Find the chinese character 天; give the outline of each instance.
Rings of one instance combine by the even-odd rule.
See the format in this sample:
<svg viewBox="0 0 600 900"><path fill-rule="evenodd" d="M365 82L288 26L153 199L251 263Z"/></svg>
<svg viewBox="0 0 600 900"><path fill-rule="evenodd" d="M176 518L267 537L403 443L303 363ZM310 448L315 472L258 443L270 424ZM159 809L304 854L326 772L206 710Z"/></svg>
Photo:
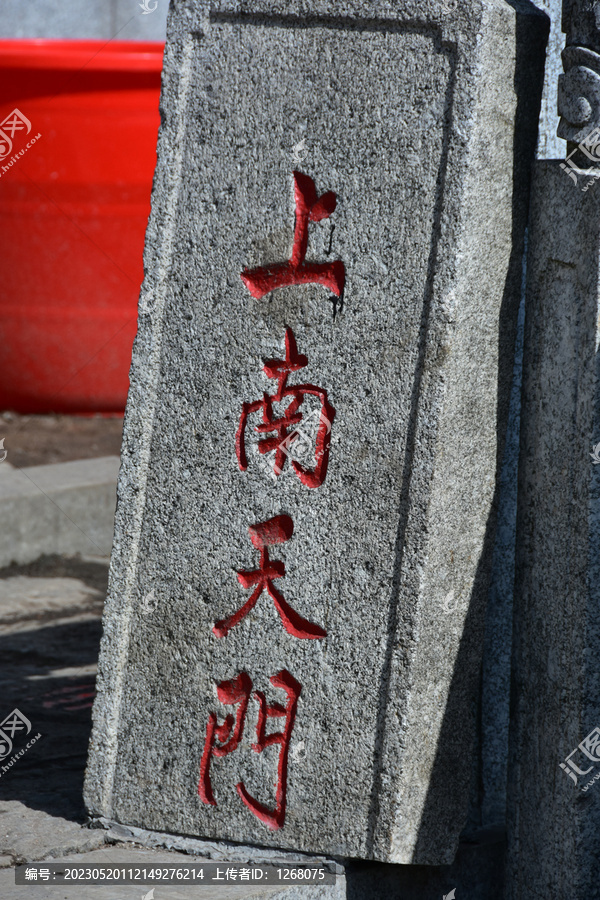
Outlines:
<svg viewBox="0 0 600 900"><path fill-rule="evenodd" d="M302 639L322 638L326 636L325 630L300 616L287 602L284 597L273 585L273 581L285 576L285 564L278 560L270 560L268 546L286 542L293 536L293 521L288 515L278 515L264 522L253 525L248 528L252 543L260 552L259 568L251 571L243 570L237 573L240 584L245 588L254 587L252 594L246 602L231 616L216 623L212 630L218 638L222 638L252 610L263 591L266 591L273 600L286 631L295 637Z"/></svg>

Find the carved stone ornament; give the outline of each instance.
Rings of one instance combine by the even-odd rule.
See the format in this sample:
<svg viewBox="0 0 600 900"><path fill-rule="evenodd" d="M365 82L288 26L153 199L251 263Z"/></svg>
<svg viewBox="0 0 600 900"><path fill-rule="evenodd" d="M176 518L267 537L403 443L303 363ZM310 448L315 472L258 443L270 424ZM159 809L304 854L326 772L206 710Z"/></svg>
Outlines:
<svg viewBox="0 0 600 900"><path fill-rule="evenodd" d="M559 137L567 140L572 151L576 145L581 152L580 162L588 166L600 161L600 53L600 5L592 0L564 0L562 28L567 35L567 44L562 54L564 74L559 76L558 91L558 111L561 118L557 132Z"/></svg>

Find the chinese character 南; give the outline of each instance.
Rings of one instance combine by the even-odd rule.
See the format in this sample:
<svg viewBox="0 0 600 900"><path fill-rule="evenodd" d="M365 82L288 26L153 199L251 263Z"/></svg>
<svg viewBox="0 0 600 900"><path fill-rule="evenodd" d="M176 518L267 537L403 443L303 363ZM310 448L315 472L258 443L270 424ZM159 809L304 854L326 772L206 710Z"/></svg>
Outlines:
<svg viewBox="0 0 600 900"><path fill-rule="evenodd" d="M287 602L283 596L273 585L273 580L285 576L285 564L279 560L270 560L267 546L287 542L293 534L293 521L288 515L278 515L262 523L258 523L249 527L250 538L253 544L260 552L259 569L250 571L243 570L237 573L240 584L245 588L255 587L252 594L246 602L231 616L216 623L212 630L218 638L223 637L251 611L264 590L270 595L282 620L285 630L297 638L306 639L324 638L327 633L319 626L300 616Z"/></svg>
<svg viewBox="0 0 600 900"><path fill-rule="evenodd" d="M248 469L245 440L249 414L262 412L262 423L254 427L257 434L266 436L258 441L258 452L265 454L275 450L274 473L277 477L282 471L289 449L300 435L299 425L303 419L302 405L306 397L317 397L321 404L315 451L315 467L311 469L295 460L291 460L292 469L304 485L310 488L316 488L323 484L327 473L331 436L331 427L336 411L329 402L326 391L311 384L303 384L288 386L287 381L290 374L309 365L305 354L298 353L295 337L291 328L287 328L285 336L285 359L266 359L263 370L269 379L277 379L278 386L274 395L265 392L261 400L243 403L239 426L236 436L236 452L241 472ZM287 399L291 401L282 415L274 414L273 403L280 403Z"/></svg>
<svg viewBox="0 0 600 900"><path fill-rule="evenodd" d="M318 197L314 182L308 175L293 171L296 214L294 241L291 257L289 261L243 271L241 278L253 297L259 299L274 290L287 286L315 283L329 288L337 297L341 296L345 281L345 268L343 262L339 260L328 263L306 263L305 258L308 246L308 222L318 222L329 217L336 208L336 195L332 190Z"/></svg>
<svg viewBox="0 0 600 900"><path fill-rule="evenodd" d="M281 747L278 760L275 809L271 809L251 796L241 780L235 787L242 801L260 821L273 830L281 829L285 820L289 747L302 685L286 670L282 670L270 678L271 684L287 693L287 701L285 705L279 703L267 704L265 693L256 690L253 695L259 705L256 742L251 746L255 753L260 753L266 748L277 744ZM236 749L243 735L246 714L252 688L252 683L248 673L242 672L233 680L221 682L216 689L220 703L238 706L236 717L228 713L223 724L218 727L216 713L210 713L205 743L200 766L198 793L203 804L216 805L211 783L210 770L212 758L225 756ZM281 731L266 733L268 718L281 718L285 720Z"/></svg>

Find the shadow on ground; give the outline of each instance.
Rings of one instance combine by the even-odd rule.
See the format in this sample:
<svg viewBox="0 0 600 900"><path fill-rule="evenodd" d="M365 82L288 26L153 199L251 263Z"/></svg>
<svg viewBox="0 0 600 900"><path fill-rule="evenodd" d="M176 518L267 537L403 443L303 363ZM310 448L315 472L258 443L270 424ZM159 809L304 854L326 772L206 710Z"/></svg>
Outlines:
<svg viewBox="0 0 600 900"><path fill-rule="evenodd" d="M16 615L0 604L0 722L16 707L30 720L32 727L30 736L15 735L13 753L0 763L5 763L36 734L41 732L42 737L0 777L0 800L18 800L28 807L81 823L87 818L82 798L83 779L91 726L91 709L95 688L95 674L101 634L101 613L107 585L108 562L47 556L29 565L13 565L0 571L0 586L16 584L6 579L31 578L32 603L24 602ZM43 579L73 579L74 591L50 608L44 608Z"/></svg>

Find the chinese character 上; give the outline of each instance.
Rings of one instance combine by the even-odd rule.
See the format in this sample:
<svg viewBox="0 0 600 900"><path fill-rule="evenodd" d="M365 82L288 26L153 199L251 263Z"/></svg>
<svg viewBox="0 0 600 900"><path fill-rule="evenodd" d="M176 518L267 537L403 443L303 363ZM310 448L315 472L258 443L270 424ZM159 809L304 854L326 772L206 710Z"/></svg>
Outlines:
<svg viewBox="0 0 600 900"><path fill-rule="evenodd" d="M327 218L332 214L336 206L336 195L332 190L318 197L314 182L308 175L293 171L296 214L294 241L290 260L272 265L246 270L242 273L241 278L253 297L259 299L274 290L286 286L315 283L329 288L337 297L341 296L345 281L345 268L343 262L339 260L328 263L306 263L305 258L308 246L308 221L317 222Z"/></svg>

